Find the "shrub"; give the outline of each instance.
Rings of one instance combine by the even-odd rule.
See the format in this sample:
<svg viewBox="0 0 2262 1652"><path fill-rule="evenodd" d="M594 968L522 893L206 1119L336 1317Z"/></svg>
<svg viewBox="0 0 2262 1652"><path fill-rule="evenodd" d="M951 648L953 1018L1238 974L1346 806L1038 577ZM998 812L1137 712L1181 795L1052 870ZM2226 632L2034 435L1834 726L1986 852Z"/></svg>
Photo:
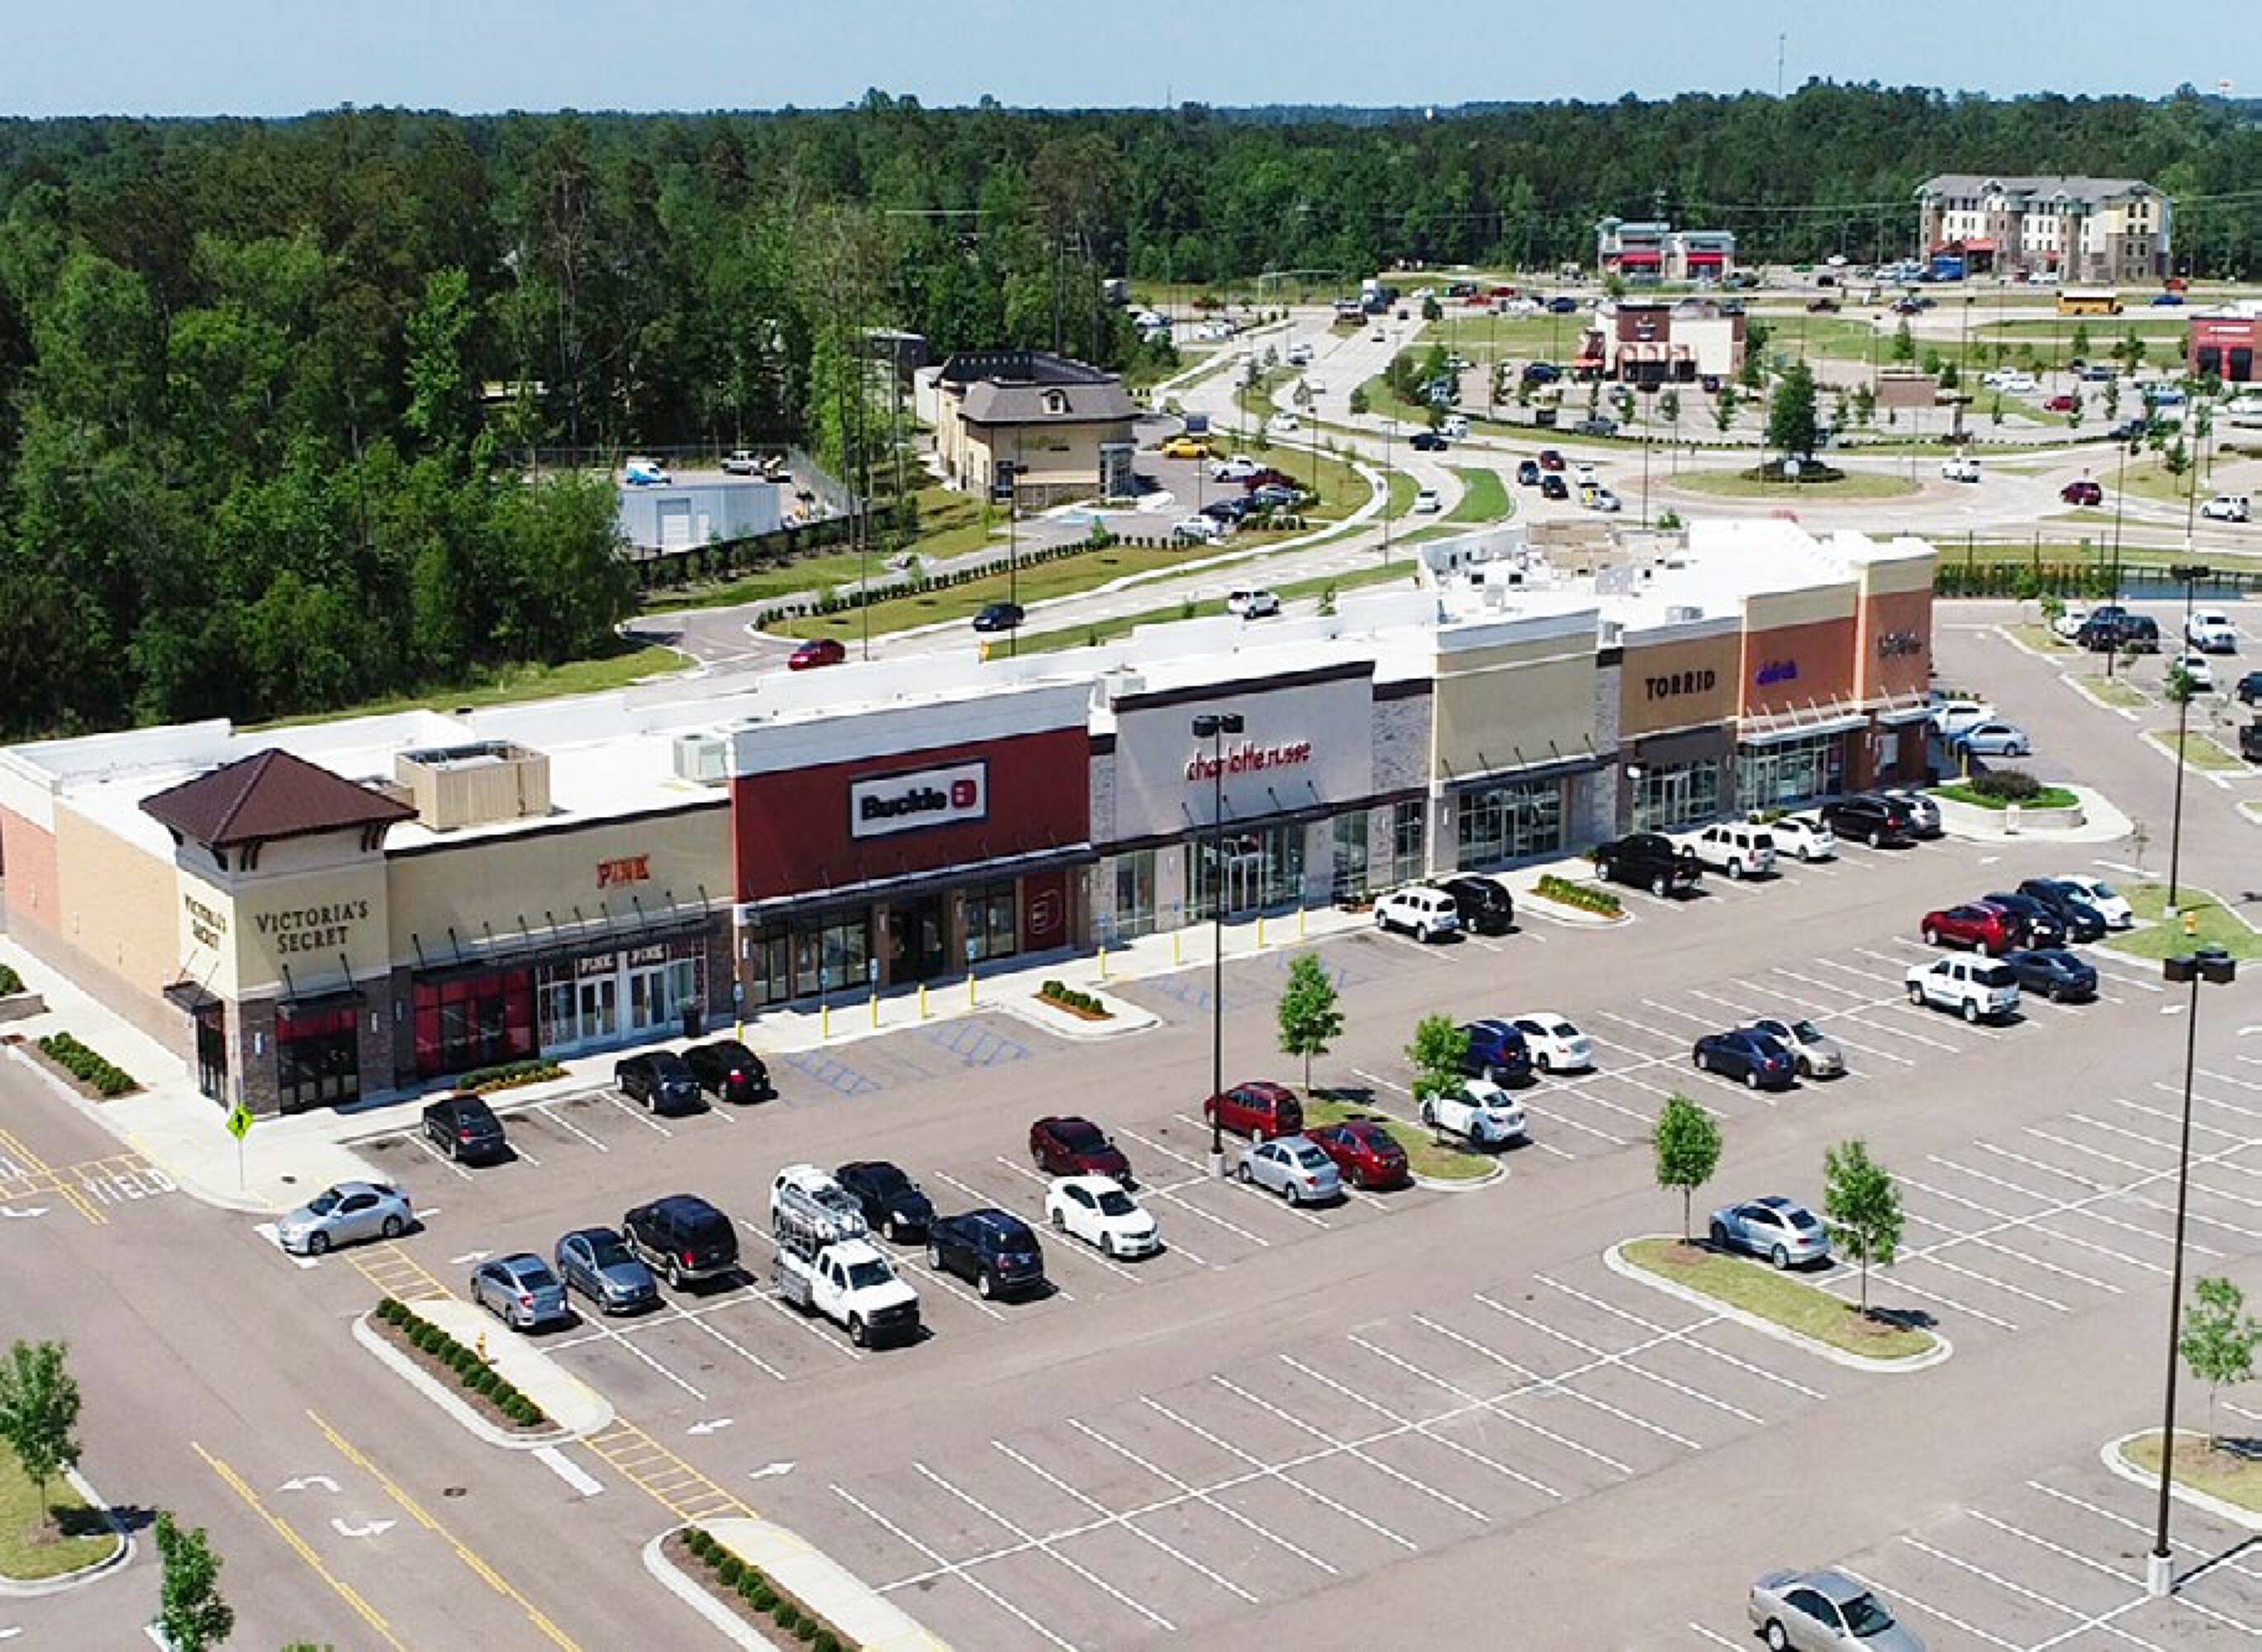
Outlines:
<svg viewBox="0 0 2262 1652"><path fill-rule="evenodd" d="M406 1315L405 1306L396 1299L389 1296L381 1299L377 1309L378 1316L385 1322L399 1325Z"/></svg>
<svg viewBox="0 0 2262 1652"><path fill-rule="evenodd" d="M40 1037L37 1046L48 1059L105 1098L118 1096L139 1088L138 1081L67 1031Z"/></svg>
<svg viewBox="0 0 2262 1652"><path fill-rule="evenodd" d="M694 1555L702 1560L710 1559L714 1551L715 1541L703 1527L687 1527L683 1534L685 1544Z"/></svg>
<svg viewBox="0 0 2262 1652"><path fill-rule="evenodd" d="M744 1562L735 1555L724 1554L717 1563L717 1573L722 1584L728 1588L736 1588L745 1571Z"/></svg>
<svg viewBox="0 0 2262 1652"><path fill-rule="evenodd" d="M772 1613L779 1603L775 1589L764 1578L756 1577L752 1580L752 1587L746 1591L746 1597L756 1611L767 1613Z"/></svg>
<svg viewBox="0 0 2262 1652"><path fill-rule="evenodd" d="M459 1081L459 1088L482 1094L498 1089L566 1076L566 1069L555 1061L537 1059L516 1061L474 1070L463 1075Z"/></svg>
<svg viewBox="0 0 2262 1652"><path fill-rule="evenodd" d="M20 976L11 966L0 963L0 998L24 991L24 984Z"/></svg>
<svg viewBox="0 0 2262 1652"><path fill-rule="evenodd" d="M1072 988L1058 980L1047 980L1041 987L1040 996L1046 1000L1093 1016L1105 1016L1109 1013L1095 995Z"/></svg>
<svg viewBox="0 0 2262 1652"><path fill-rule="evenodd" d="M801 1621L792 1632L799 1639L805 1643L813 1643L816 1637L822 1628L822 1625L812 1617L804 1614Z"/></svg>
<svg viewBox="0 0 2262 1652"><path fill-rule="evenodd" d="M1565 904L1605 916L1617 916L1623 911L1620 898L1612 891L1565 879L1554 874L1544 874L1538 881L1536 892L1544 897Z"/></svg>
<svg viewBox="0 0 2262 1652"><path fill-rule="evenodd" d="M1969 783L1972 790L1980 795L2009 802L2028 801L2039 795L2043 788L2042 783L2028 771L2004 767L1971 776Z"/></svg>
<svg viewBox="0 0 2262 1652"><path fill-rule="evenodd" d="M797 1634L803 1617L800 1608L789 1601L781 1600L773 1612L773 1618L781 1628L790 1634Z"/></svg>
<svg viewBox="0 0 2262 1652"><path fill-rule="evenodd" d="M483 1394L493 1396L503 1381L492 1368L485 1368L479 1371L473 1380L474 1386Z"/></svg>
<svg viewBox="0 0 2262 1652"><path fill-rule="evenodd" d="M815 1652L843 1652L843 1644L837 1634L828 1628L818 1628L810 1642Z"/></svg>

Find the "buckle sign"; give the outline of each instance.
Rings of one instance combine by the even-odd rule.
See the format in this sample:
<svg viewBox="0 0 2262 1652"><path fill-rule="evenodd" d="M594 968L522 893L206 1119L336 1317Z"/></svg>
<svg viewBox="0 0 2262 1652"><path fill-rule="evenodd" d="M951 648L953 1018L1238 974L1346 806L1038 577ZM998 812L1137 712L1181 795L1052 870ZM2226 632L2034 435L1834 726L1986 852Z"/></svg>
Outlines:
<svg viewBox="0 0 2262 1652"><path fill-rule="evenodd" d="M987 818L987 762L973 762L947 767L899 773L855 781L849 787L850 836L859 839L887 836L930 827Z"/></svg>

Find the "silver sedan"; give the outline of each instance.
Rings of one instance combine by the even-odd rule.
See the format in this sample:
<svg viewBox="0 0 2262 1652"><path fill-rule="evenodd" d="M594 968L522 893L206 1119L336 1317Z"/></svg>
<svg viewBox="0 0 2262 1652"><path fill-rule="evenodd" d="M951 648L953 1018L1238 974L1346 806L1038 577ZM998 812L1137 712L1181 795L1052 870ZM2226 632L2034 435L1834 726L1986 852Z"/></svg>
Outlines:
<svg viewBox="0 0 2262 1652"><path fill-rule="evenodd" d="M1240 1180L1278 1193L1293 1203L1300 1204L1335 1199L1341 1196L1340 1173L1332 1160L1315 1145L1300 1135L1251 1144L1242 1151L1238 1169Z"/></svg>
<svg viewBox="0 0 2262 1652"><path fill-rule="evenodd" d="M1804 1205L1780 1196L1770 1196L1716 1210L1710 1222L1710 1239L1716 1251L1739 1250L1766 1259L1777 1269L1829 1258L1830 1235L1823 1222Z"/></svg>
<svg viewBox="0 0 2262 1652"><path fill-rule="evenodd" d="M1848 1069L1843 1048L1809 1019L1789 1020L1769 1017L1752 1022L1752 1029L1775 1038L1793 1053L1800 1076L1812 1078L1842 1076Z"/></svg>
<svg viewBox="0 0 2262 1652"><path fill-rule="evenodd" d="M414 1224L410 1197L402 1190L388 1184L355 1181L337 1183L279 1219L276 1226L277 1240L286 1252L319 1256L339 1244L398 1238Z"/></svg>
<svg viewBox="0 0 2262 1652"><path fill-rule="evenodd" d="M473 1300L514 1328L522 1330L572 1317L564 1284L542 1258L531 1253L516 1253L480 1264L471 1275L471 1291Z"/></svg>
<svg viewBox="0 0 2262 1652"><path fill-rule="evenodd" d="M1762 1575L1751 1586L1748 1605L1750 1619L1772 1652L1839 1652L1857 1647L1863 1652L1926 1652L1923 1640L1896 1620L1888 1608L1862 1584L1840 1572L1779 1570Z"/></svg>

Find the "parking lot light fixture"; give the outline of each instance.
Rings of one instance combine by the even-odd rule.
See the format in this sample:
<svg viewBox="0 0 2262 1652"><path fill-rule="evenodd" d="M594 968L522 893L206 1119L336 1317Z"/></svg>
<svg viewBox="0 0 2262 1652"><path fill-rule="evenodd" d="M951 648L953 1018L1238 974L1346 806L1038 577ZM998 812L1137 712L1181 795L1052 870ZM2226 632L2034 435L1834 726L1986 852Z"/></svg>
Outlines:
<svg viewBox="0 0 2262 1652"><path fill-rule="evenodd" d="M2226 951L2213 948L2164 959L2163 974L2167 983L2190 986L2190 999L2186 1009L2186 1040L2172 1265L2165 1393L2155 1541L2147 1562L2147 1586L2152 1598L2165 1598L2174 1591L2173 1562L2169 1534L2185 1251L2189 1186L2194 1083L2200 989L2202 984L2228 985L2235 980L2237 962Z"/></svg>
<svg viewBox="0 0 2262 1652"><path fill-rule="evenodd" d="M1200 713L1192 719L1192 730L1196 739L1212 741L1213 822L1210 878L1213 910L1213 1096L1222 1095L1222 963L1224 904L1222 779L1225 767L1222 749L1225 736L1241 734L1245 727L1243 716L1235 712ZM1213 1108L1210 1167L1213 1176L1221 1179L1227 1173L1221 1122Z"/></svg>

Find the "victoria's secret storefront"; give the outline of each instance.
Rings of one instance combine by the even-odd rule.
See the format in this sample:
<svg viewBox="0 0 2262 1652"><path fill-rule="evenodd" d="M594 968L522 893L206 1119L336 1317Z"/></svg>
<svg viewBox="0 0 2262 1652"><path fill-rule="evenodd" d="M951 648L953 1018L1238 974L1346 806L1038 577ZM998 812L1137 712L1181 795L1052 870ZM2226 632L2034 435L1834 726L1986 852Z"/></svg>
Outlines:
<svg viewBox="0 0 2262 1652"><path fill-rule="evenodd" d="M960 703L904 707L835 718L820 729L756 727L736 735L732 810L737 886L737 971L747 1007L937 979L1001 958L1065 947L1083 938L1075 870L1089 861L1087 691L1054 687ZM810 760L825 747L860 753L830 762ZM1017 716L1033 727L1008 731Z"/></svg>

